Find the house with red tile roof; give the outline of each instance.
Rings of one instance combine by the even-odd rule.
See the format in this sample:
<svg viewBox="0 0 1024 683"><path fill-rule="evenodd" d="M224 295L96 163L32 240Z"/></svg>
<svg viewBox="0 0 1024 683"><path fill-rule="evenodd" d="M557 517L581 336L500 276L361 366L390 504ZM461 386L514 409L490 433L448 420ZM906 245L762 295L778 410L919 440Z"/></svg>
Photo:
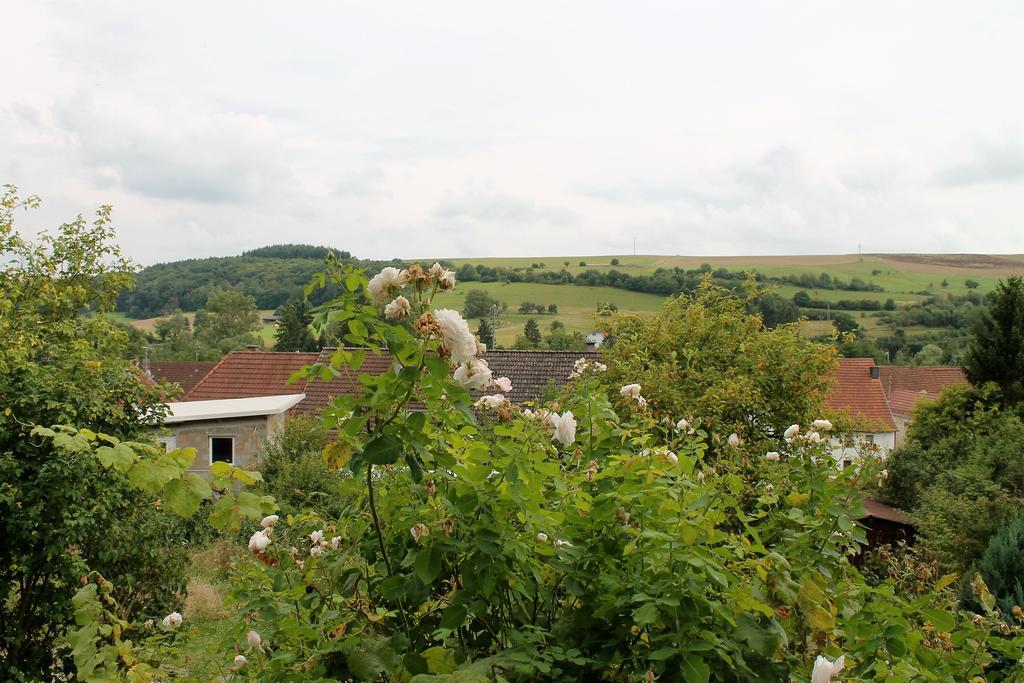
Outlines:
<svg viewBox="0 0 1024 683"><path fill-rule="evenodd" d="M495 350L482 355L495 377L508 377L512 383L512 390L504 395L512 402L519 404L542 399L549 391L558 389L566 384L577 360L582 357L592 361L599 360L599 354L592 351L551 351ZM386 354L377 355L367 351L360 369L354 371L343 364L336 369L337 375L326 381L317 378L311 379L305 385L306 400L296 407L295 413L320 415L335 397L358 395L362 390L359 375L373 375L388 371L392 368L392 359ZM328 365L336 349L327 348L321 351L318 363ZM480 395L492 392L474 392Z"/></svg>
<svg viewBox="0 0 1024 683"><path fill-rule="evenodd" d="M228 354L184 397L185 401L215 400L305 393L305 400L290 409L290 413L317 416L337 397L358 395L364 389L359 376L379 374L391 370L393 362L387 353L377 354L367 351L362 364L356 371L342 363L334 371L334 376L326 380L318 378L304 379L290 383L289 378L304 367L316 363L328 366L336 348L326 348L318 353L289 353L254 351L237 351ZM592 351L546 351L500 350L489 351L482 356L488 363L495 377L509 377L514 388L506 395L514 404L540 400L548 391L564 386L573 370L575 361L582 357L592 361L598 360L599 354Z"/></svg>
<svg viewBox="0 0 1024 683"><path fill-rule="evenodd" d="M895 447L895 439L897 427L884 392L880 378L880 369L871 358L840 358L834 374L834 382L826 399L826 409L847 416L855 427L849 442L840 443L838 439L833 439L833 456L845 465L853 462L862 450L875 448L884 456Z"/></svg>
<svg viewBox="0 0 1024 683"><path fill-rule="evenodd" d="M289 382L293 374L308 365L316 363L318 353L247 351L236 351L228 354L194 387L184 397L184 401L216 400L304 393L305 381Z"/></svg>
<svg viewBox="0 0 1024 683"><path fill-rule="evenodd" d="M945 389L951 386L966 385L968 381L962 368L954 366L881 366L880 371L880 380L897 427L896 438L896 446L900 446L905 440L908 426L914 410L921 401L936 400Z"/></svg>

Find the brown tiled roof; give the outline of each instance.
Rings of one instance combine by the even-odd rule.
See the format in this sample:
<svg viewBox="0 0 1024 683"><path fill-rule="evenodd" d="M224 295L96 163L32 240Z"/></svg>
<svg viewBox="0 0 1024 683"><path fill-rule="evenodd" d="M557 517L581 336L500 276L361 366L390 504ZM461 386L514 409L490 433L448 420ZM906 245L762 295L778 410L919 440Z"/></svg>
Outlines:
<svg viewBox="0 0 1024 683"><path fill-rule="evenodd" d="M871 377L871 369L875 366L872 359L860 359L840 358L838 367L834 373L835 381L826 399L826 407L846 414L865 427L885 427L884 431L895 431L896 427L880 381Z"/></svg>
<svg viewBox="0 0 1024 683"><path fill-rule="evenodd" d="M922 400L934 400L938 398L938 394L933 394L926 391L916 391L908 389L892 389L889 395L889 406L893 416L910 417L918 402Z"/></svg>
<svg viewBox="0 0 1024 683"><path fill-rule="evenodd" d="M512 390L505 395L512 403L520 403L537 400L549 386L561 387L567 383L576 360L582 357L592 361L599 360L600 354L595 351L556 351L496 350L487 352L483 357L487 362L495 378L508 377L512 383Z"/></svg>
<svg viewBox="0 0 1024 683"><path fill-rule="evenodd" d="M913 526L912 520L906 515L897 510L891 506L875 500L866 499L861 503L865 510L865 514L861 519L870 517L889 521L909 526Z"/></svg>
<svg viewBox="0 0 1024 683"><path fill-rule="evenodd" d="M148 373L155 381L176 384L182 387L184 394L192 390L218 363L211 362L159 361L151 361L148 365Z"/></svg>
<svg viewBox="0 0 1024 683"><path fill-rule="evenodd" d="M311 415L320 415L333 399L340 396L353 396L361 394L364 386L358 380L359 375L376 375L388 371L393 364L388 353L376 354L368 350L360 367L354 371L344 364L337 368L339 375L331 380L325 381L318 378L309 379L305 385L306 398L294 408L294 412ZM328 366L335 348L324 348L314 362Z"/></svg>
<svg viewBox="0 0 1024 683"><path fill-rule="evenodd" d="M508 376L514 388L506 395L509 400L515 403L537 400L548 386L562 386L567 382L575 361L583 356L592 361L599 359L599 353L591 351L546 351L501 350L487 352L483 357L487 362L495 378ZM374 375L390 370L392 363L388 355L377 355L367 352L362 366L354 372L345 366L339 369L341 375L329 381L310 379L306 385L305 391L307 398L294 410L299 413L318 414L337 396L356 395L362 391L362 386L357 377L362 374ZM327 348L322 351L317 362L328 365L334 349ZM476 396L495 392L476 392Z"/></svg>
<svg viewBox="0 0 1024 683"><path fill-rule="evenodd" d="M936 397L946 388L950 386L967 384L967 379L962 368L955 366L880 366L880 377L885 395L891 399L893 390L908 390L919 393L923 392Z"/></svg>
<svg viewBox="0 0 1024 683"><path fill-rule="evenodd" d="M288 384L288 379L299 369L316 361L317 353L246 351L236 351L228 354L184 397L189 401L226 399L304 393L305 381Z"/></svg>

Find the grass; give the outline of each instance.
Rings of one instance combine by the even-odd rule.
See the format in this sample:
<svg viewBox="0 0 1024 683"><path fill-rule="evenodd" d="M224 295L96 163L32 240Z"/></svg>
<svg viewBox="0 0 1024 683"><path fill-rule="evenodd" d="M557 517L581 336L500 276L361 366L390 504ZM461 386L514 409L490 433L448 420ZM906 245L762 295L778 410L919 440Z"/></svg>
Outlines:
<svg viewBox="0 0 1024 683"><path fill-rule="evenodd" d="M192 680L219 680L232 662L235 652L222 650L220 644L230 639L233 622L228 618L232 613L223 600L229 588L227 579L232 556L245 556L244 548L225 539L221 539L190 554L191 572L183 602L183 631L179 641L179 659L169 665L172 670Z"/></svg>
<svg viewBox="0 0 1024 683"><path fill-rule="evenodd" d="M886 290L883 299L892 296L898 300L910 301L919 299L921 291L946 291L956 294L967 294L966 279L979 282L979 291L989 291L998 280L1012 274L1024 273L1024 257L1018 255L996 256L948 255L871 255L777 256L750 256L734 257L712 256L602 256L450 259L458 266L466 263L513 268L528 268L535 263L545 265L541 270L552 271L566 270L575 275L587 269L608 270L613 268L635 274L651 274L658 268L695 268L705 263L715 268L724 267L730 270L752 270L771 276L830 273L833 277L848 281L855 277L877 284ZM852 298L863 293L840 292L829 295L835 298ZM814 290L820 298L827 298L829 290ZM610 265L613 258L618 259L619 266ZM948 288L940 286L944 279L948 281ZM582 260L587 266L578 266Z"/></svg>
<svg viewBox="0 0 1024 683"><path fill-rule="evenodd" d="M508 304L508 310L501 316L503 324L496 332L496 339L499 344L506 345L511 344L517 335L521 334L526 321L531 318L535 318L545 333L553 320L558 320L563 323L568 331L588 332L594 329L597 303L613 303L618 306L620 311L653 312L659 309L665 299L661 296L606 287L591 287L530 283L496 283L464 282L452 292L439 294L435 301L437 306L462 310L466 294L473 289L483 290L496 299ZM547 305L554 303L559 308L556 315L540 314L521 315L516 312L520 304L525 301ZM473 320L470 324L474 332L480 320Z"/></svg>
<svg viewBox="0 0 1024 683"><path fill-rule="evenodd" d="M526 268L539 263L545 271L567 270L575 276L587 269L607 270L614 269L638 275L650 274L659 268L695 268L705 263L734 270L753 270L771 276L827 273L836 278L848 281L856 277L881 286L885 291L875 292L817 289L807 290L812 297L820 300L865 299L883 302L892 297L899 307L914 304L935 293L965 294L971 290L964 284L969 279L979 283L978 292L984 293L1009 274L1024 273L1024 256L928 255L868 255L780 256L661 256L643 255L448 259L457 266L465 264ZM569 332L587 333L594 328L596 305L600 302L615 303L621 312L655 312L665 299L661 296L612 288L530 283L497 283L461 282L454 292L440 295L437 301L439 306L462 310L465 293L473 289L481 289L509 306L495 335L499 344L510 345L522 331L527 319L535 318L545 333L553 320L561 321ZM523 301L558 305L557 315L520 315L516 311ZM868 312L863 318L860 311L848 311L872 334L888 334L891 330ZM142 329L152 329L159 318L135 320L114 312L110 317ZM821 334L830 324L825 321L808 321L801 326L805 334ZM258 332L265 348L273 348L275 325L267 324ZM790 285L769 285L770 290L789 299L802 288ZM474 320L470 322L475 331L480 320ZM270 315L273 311L261 311L261 315ZM185 313L191 320L194 313Z"/></svg>

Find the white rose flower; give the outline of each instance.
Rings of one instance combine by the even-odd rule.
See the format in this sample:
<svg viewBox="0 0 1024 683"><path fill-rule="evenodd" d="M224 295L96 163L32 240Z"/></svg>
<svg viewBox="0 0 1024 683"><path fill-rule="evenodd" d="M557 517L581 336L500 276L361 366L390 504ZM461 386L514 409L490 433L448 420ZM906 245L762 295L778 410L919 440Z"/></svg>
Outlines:
<svg viewBox="0 0 1024 683"><path fill-rule="evenodd" d="M570 445L574 443L577 426L577 422L570 410L559 416L553 413L551 416L554 432L553 437L557 440L566 445Z"/></svg>
<svg viewBox="0 0 1024 683"><path fill-rule="evenodd" d="M772 462L778 462L780 459L780 453L773 451L771 451L765 454L765 459Z"/></svg>
<svg viewBox="0 0 1024 683"><path fill-rule="evenodd" d="M233 663L233 668L236 670L240 669L246 665L247 661L246 656L239 654L234 658Z"/></svg>
<svg viewBox="0 0 1024 683"><path fill-rule="evenodd" d="M443 291L449 291L453 289L456 283L456 277L454 271L446 270L438 279L438 287Z"/></svg>
<svg viewBox="0 0 1024 683"><path fill-rule="evenodd" d="M390 297L390 289L397 288L403 286L407 281L408 274L394 267L388 267L384 268L368 282L367 290L369 295L372 300L378 303L386 303Z"/></svg>
<svg viewBox="0 0 1024 683"><path fill-rule="evenodd" d="M560 539L556 539L554 542L554 547L573 547L571 543L568 541Z"/></svg>
<svg viewBox="0 0 1024 683"><path fill-rule="evenodd" d="M818 432L814 431L806 435L805 439L810 443L816 444L821 443L822 439Z"/></svg>
<svg viewBox="0 0 1024 683"><path fill-rule="evenodd" d="M498 388L503 392L508 392L512 390L512 383L510 379L506 377L501 377L493 381L493 385Z"/></svg>
<svg viewBox="0 0 1024 683"><path fill-rule="evenodd" d="M330 544L331 548L336 550L340 547L341 538L340 536L336 536L331 539Z"/></svg>
<svg viewBox="0 0 1024 683"><path fill-rule="evenodd" d="M263 518L260 523L263 528L272 528L278 523L279 519L279 515L270 515Z"/></svg>
<svg viewBox="0 0 1024 683"><path fill-rule="evenodd" d="M473 405L478 408L485 408L497 411L509 404L508 400L501 394L495 394L482 397Z"/></svg>
<svg viewBox="0 0 1024 683"><path fill-rule="evenodd" d="M823 431L830 431L833 427L832 423L826 419L818 419L813 421L812 426L816 429Z"/></svg>
<svg viewBox="0 0 1024 683"><path fill-rule="evenodd" d="M727 442L729 446L736 447L740 445L742 441L738 434L734 432L728 437Z"/></svg>
<svg viewBox="0 0 1024 683"><path fill-rule="evenodd" d="M696 478L699 482L703 482L705 479L705 475L703 471L698 471Z"/></svg>
<svg viewBox="0 0 1024 683"><path fill-rule="evenodd" d="M250 539L248 545L249 550L255 552L262 552L272 543L266 529L264 529L253 534Z"/></svg>
<svg viewBox="0 0 1024 683"><path fill-rule="evenodd" d="M784 433L784 438L789 441L796 437L800 430L800 426L797 424L793 424L786 429Z"/></svg>
<svg viewBox="0 0 1024 683"><path fill-rule="evenodd" d="M425 524L417 523L410 528L410 533L414 539L418 542L423 538L429 535L429 528Z"/></svg>
<svg viewBox="0 0 1024 683"><path fill-rule="evenodd" d="M314 557L318 557L322 556L323 550L322 546L318 545L314 545L310 550L310 556Z"/></svg>
<svg viewBox="0 0 1024 683"><path fill-rule="evenodd" d="M845 655L841 656L831 663L826 657L819 655L816 659L812 670L811 683L830 683L833 677L839 674L845 666Z"/></svg>
<svg viewBox="0 0 1024 683"><path fill-rule="evenodd" d="M443 276L446 270L439 262L435 262L430 268L428 272L431 277L438 279Z"/></svg>
<svg viewBox="0 0 1024 683"><path fill-rule="evenodd" d="M387 318L396 319L406 317L409 313L411 309L411 303L403 296L399 296L385 306L384 313Z"/></svg>
<svg viewBox="0 0 1024 683"><path fill-rule="evenodd" d="M176 628L182 624L183 619L181 614L176 611L174 611L163 618L162 623L165 628Z"/></svg>
<svg viewBox="0 0 1024 683"><path fill-rule="evenodd" d="M536 540L540 542L547 542L549 537L546 533L542 532L541 532L536 535Z"/></svg>
<svg viewBox="0 0 1024 683"><path fill-rule="evenodd" d="M457 365L471 361L477 353L477 340L470 330L468 324L457 311L446 309L439 309L434 312L435 319L441 329L442 337L442 346L448 351L452 363Z"/></svg>
<svg viewBox="0 0 1024 683"><path fill-rule="evenodd" d="M324 538L324 534L322 530L318 530L313 532L309 535L310 541L314 544L319 544Z"/></svg>
<svg viewBox="0 0 1024 683"><path fill-rule="evenodd" d="M690 426L690 422L684 418L679 420L676 424L676 429L680 431L685 431L689 430Z"/></svg>
<svg viewBox="0 0 1024 683"><path fill-rule="evenodd" d="M665 456L673 466L678 466L678 458L676 454L670 451L668 451Z"/></svg>
<svg viewBox="0 0 1024 683"><path fill-rule="evenodd" d="M489 368L486 360L478 358L472 358L469 362L461 365L457 368L453 374L453 378L462 385L471 390L481 391L492 385L492 372Z"/></svg>
<svg viewBox="0 0 1024 683"><path fill-rule="evenodd" d="M259 633L254 630L250 630L246 636L246 640L250 647L255 649L260 647L262 641Z"/></svg>
<svg viewBox="0 0 1024 683"><path fill-rule="evenodd" d="M640 397L641 388L641 384L629 384L620 388L620 394L624 397L636 399Z"/></svg>

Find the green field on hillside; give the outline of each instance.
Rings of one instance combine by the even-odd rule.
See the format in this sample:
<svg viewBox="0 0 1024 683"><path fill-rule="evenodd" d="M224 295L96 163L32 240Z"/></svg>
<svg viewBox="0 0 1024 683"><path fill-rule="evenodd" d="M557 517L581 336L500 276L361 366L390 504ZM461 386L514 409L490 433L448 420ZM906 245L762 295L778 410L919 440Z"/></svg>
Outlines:
<svg viewBox="0 0 1024 683"><path fill-rule="evenodd" d="M614 303L622 311L654 312L662 305L664 298L657 295L630 291L608 287L592 287L530 283L496 283L466 282L458 285L454 291L440 294L435 300L437 306L462 310L466 294L473 289L483 290L493 297L508 304L508 310L501 316L503 324L496 332L496 338L499 344L507 345L512 343L530 317L535 318L545 334L552 320L560 320L569 331L589 332L594 329L594 319L598 303ZM516 312L520 304L525 301L547 305L554 303L558 306L558 315L539 314L521 315ZM475 331L479 321L473 320L470 324Z"/></svg>
<svg viewBox="0 0 1024 683"><path fill-rule="evenodd" d="M855 278L883 287L883 292L872 292L803 287L786 283L763 283L766 289L788 299L803 289L818 301L867 300L882 302L892 298L899 307L913 305L932 295L968 293L966 282L972 280L978 283L977 292L989 292L1000 279L1014 273L1024 273L1024 256L894 254L888 255L863 255L707 257L693 256L606 256L482 258L446 259L457 267L467 264L530 270L535 264L539 270L557 272L565 269L575 276L589 269L604 271L613 269L636 276L653 274L658 268L697 268L706 263L715 269L725 268L733 272L751 270L773 277L829 274L832 278L848 282ZM462 310L465 294L472 289L480 289L508 305L496 335L499 344L510 346L529 318L535 318L545 334L553 320L559 320L570 331L585 333L594 329L597 303L615 303L621 311L654 312L665 299L659 295L601 286L593 287L570 284L513 283L468 281L459 283L454 292L440 295L436 304ZM890 334L892 330L870 311L843 311L852 316L873 336ZM556 315L541 314L521 315L516 310L525 301L546 305L554 303L559 307ZM805 335L829 334L833 328L829 321L806 321L801 328ZM152 329L157 318L133 320L118 312L113 317L142 329ZM263 325L259 335L266 348L272 348L275 330L274 325ZM480 321L474 320L470 323L475 330Z"/></svg>
<svg viewBox="0 0 1024 683"><path fill-rule="evenodd" d="M964 284L968 279L978 282L980 291L989 291L998 280L1012 274L1024 273L1024 257L1017 255L996 256L974 255L863 255L717 257L713 256L639 256L591 256L561 257L448 259L456 265L468 264L512 268L529 268L534 264L544 264L540 270L551 271L567 270L574 275L589 269L604 271L614 269L637 275L651 274L658 268L696 268L706 263L715 268L723 267L733 271L753 270L768 276L778 276L827 273L833 277L848 281L856 277L866 282L872 282L887 290L881 299L893 296L898 300L915 301L924 297L919 292L964 294L971 290ZM862 298L869 293L828 290L815 290L816 297L821 299ZM612 266L611 259L617 259L620 265ZM944 279L948 282L947 288L940 285Z"/></svg>

